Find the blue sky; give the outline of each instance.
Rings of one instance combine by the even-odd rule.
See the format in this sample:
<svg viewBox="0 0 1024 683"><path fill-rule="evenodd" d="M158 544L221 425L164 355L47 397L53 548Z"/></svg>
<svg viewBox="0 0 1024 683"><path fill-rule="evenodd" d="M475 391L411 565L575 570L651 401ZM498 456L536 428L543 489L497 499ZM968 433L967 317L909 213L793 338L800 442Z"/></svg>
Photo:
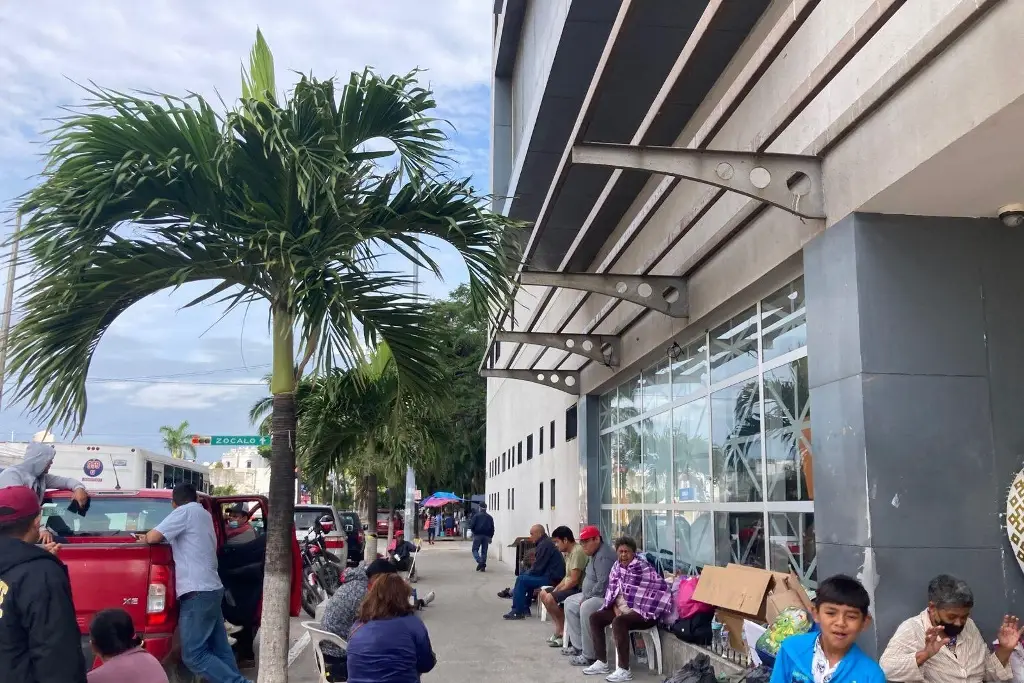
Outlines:
<svg viewBox="0 0 1024 683"><path fill-rule="evenodd" d="M0 4L0 165L0 203L5 237L13 227L6 222L13 199L32 186L41 167L48 120L61 115L61 107L81 102L84 94L75 83L90 83L121 90L144 89L184 95L188 90L231 103L240 91L239 72L259 25L274 52L279 87L294 80L293 71L341 77L368 64L382 73L404 73L418 66L429 70L422 76L434 88L441 115L455 126L452 143L461 174L472 177L479 191L487 191L491 3L475 0L385 0L370 2L308 0L293 4L269 1L148 0L138 3L86 0L75 3L45 1ZM246 416L248 407L266 392L261 380L269 364L270 350L265 307L238 311L221 320L221 311L214 307L180 310L197 292L187 288L172 294L152 297L129 309L101 341L89 373L89 410L82 442L159 447L158 427L187 420L196 434L251 434ZM26 419L18 405L5 405L0 413L0 440L25 440L43 426ZM466 279L464 269L451 252L436 254L445 269L444 283L425 277L420 290L438 297ZM199 459L216 460L220 449L211 449ZM393 260L382 264L387 269L406 267Z"/></svg>

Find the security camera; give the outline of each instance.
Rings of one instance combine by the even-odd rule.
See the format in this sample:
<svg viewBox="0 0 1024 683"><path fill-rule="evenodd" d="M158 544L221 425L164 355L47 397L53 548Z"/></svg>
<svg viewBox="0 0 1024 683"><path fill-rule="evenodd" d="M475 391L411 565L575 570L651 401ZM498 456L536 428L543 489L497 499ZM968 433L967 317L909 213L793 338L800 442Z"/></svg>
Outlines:
<svg viewBox="0 0 1024 683"><path fill-rule="evenodd" d="M1000 220L1005 226L1014 228L1024 226L1024 204L1018 203L1006 205L1000 208L998 212Z"/></svg>

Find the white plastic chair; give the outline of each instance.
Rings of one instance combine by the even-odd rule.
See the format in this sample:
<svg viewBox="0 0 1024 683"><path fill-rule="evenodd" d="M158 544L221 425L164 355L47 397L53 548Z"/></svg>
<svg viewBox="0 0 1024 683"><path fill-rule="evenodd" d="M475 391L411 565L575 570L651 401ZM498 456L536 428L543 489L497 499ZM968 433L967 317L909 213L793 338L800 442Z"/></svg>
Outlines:
<svg viewBox="0 0 1024 683"><path fill-rule="evenodd" d="M544 603L540 598L538 593L538 602L540 613L540 618L541 622L546 622L548 618L548 615L546 607ZM541 592L546 592L553 588L552 586L542 586L540 589Z"/></svg>
<svg viewBox="0 0 1024 683"><path fill-rule="evenodd" d="M637 633L641 635L644 642L647 655L648 665L650 671L657 671L660 677L663 673L663 664L661 646L661 640L658 625L651 628L640 630L631 630L629 634ZM616 652L616 666L618 666L617 657L617 649Z"/></svg>
<svg viewBox="0 0 1024 683"><path fill-rule="evenodd" d="M321 641L327 641L347 651L348 646L345 640L333 633L322 629L319 622L311 621L304 621L301 625L309 635L312 641L313 649L320 677L320 683L329 683L326 674L327 670L324 655L321 648Z"/></svg>

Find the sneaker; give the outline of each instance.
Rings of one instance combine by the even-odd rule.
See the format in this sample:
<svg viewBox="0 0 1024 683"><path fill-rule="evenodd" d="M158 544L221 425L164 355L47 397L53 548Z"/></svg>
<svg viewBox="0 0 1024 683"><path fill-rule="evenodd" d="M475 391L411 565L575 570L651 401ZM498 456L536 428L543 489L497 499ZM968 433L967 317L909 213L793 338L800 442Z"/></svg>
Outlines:
<svg viewBox="0 0 1024 683"><path fill-rule="evenodd" d="M227 633L230 637L231 636L235 635L245 629L241 626L239 626L226 621L224 621L224 625Z"/></svg>
<svg viewBox="0 0 1024 683"><path fill-rule="evenodd" d="M431 604L434 600L436 596L434 591L431 591L426 594L422 600L424 606Z"/></svg>
<svg viewBox="0 0 1024 683"><path fill-rule="evenodd" d="M563 641L562 637L558 636L553 636L548 639L548 645L553 648L563 648Z"/></svg>
<svg viewBox="0 0 1024 683"><path fill-rule="evenodd" d="M229 645L233 647L237 644L237 639L232 636L228 635L227 638Z"/></svg>
<svg viewBox="0 0 1024 683"><path fill-rule="evenodd" d="M633 676L630 670L619 667L611 675L607 676L605 680L609 683L622 683L633 680Z"/></svg>
<svg viewBox="0 0 1024 683"><path fill-rule="evenodd" d="M504 599L512 599L512 593L511 589L506 587L506 588L496 594L498 597Z"/></svg>
<svg viewBox="0 0 1024 683"><path fill-rule="evenodd" d="M572 646L562 647L561 652L562 656L573 657L577 655L582 654L582 651Z"/></svg>
<svg viewBox="0 0 1024 683"><path fill-rule="evenodd" d="M597 660L581 672L585 675L607 675L611 673L611 670L605 662Z"/></svg>
<svg viewBox="0 0 1024 683"><path fill-rule="evenodd" d="M581 653L572 657L569 661L569 665L576 667L589 667L596 662L595 661L584 656L581 651Z"/></svg>
<svg viewBox="0 0 1024 683"><path fill-rule="evenodd" d="M528 614L512 610L503 615L503 619L508 620L522 620L526 618Z"/></svg>

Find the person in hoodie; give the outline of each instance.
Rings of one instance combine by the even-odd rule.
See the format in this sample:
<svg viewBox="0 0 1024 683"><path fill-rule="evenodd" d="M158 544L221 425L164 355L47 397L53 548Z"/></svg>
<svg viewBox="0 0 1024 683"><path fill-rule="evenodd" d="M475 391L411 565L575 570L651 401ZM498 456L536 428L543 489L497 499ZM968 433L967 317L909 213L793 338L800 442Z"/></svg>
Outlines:
<svg viewBox="0 0 1024 683"><path fill-rule="evenodd" d="M86 683L86 668L68 573L65 567L56 557L57 546L39 547L41 508L36 492L32 488L19 486L0 489L0 671L3 679L23 683Z"/></svg>
<svg viewBox="0 0 1024 683"><path fill-rule="evenodd" d="M46 490L51 489L74 491L74 500L82 507L88 504L89 497L84 484L76 479L50 474L49 470L55 457L55 448L52 444L32 442L28 444L23 461L7 468L0 472L0 489L7 487L28 487L36 493L37 499L41 505ZM40 540L44 543L52 543L54 539L51 532L45 528L40 530Z"/></svg>

